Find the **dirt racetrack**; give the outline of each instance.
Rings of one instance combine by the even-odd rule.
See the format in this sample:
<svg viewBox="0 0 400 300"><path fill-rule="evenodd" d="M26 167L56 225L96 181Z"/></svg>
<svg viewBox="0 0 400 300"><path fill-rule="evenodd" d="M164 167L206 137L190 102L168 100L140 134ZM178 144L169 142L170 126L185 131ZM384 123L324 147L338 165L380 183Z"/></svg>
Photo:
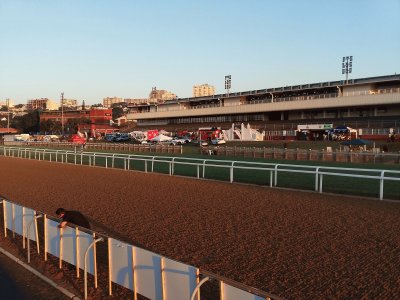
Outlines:
<svg viewBox="0 0 400 300"><path fill-rule="evenodd" d="M79 210L94 220L98 227L115 237L131 243L138 244L157 253L204 269L289 299L400 299L400 204L382 201L244 185L108 169L77 166L14 158L0 157L0 193L11 200L52 215L57 207Z"/></svg>

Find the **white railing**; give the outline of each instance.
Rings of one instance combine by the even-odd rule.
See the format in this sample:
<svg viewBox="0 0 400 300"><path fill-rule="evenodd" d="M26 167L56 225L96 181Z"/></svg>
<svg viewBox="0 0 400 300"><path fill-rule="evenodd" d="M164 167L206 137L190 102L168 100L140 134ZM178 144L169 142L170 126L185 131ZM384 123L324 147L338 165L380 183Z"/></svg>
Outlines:
<svg viewBox="0 0 400 300"><path fill-rule="evenodd" d="M254 299L259 300L284 300L277 296L195 267L182 263L152 252L137 246L130 245L106 235L84 228L68 226L64 228L58 228L59 219L38 211L20 205L0 196L4 219L4 237L8 237L6 232L11 231L13 236L17 234L23 236L23 247L25 247L25 238L28 245L28 263L30 263L30 250L29 246L31 242L36 242L39 255L39 248L43 249L45 262L50 254L59 259L59 268L63 268L65 261L76 268L76 277L79 278L82 270L84 274L84 299L88 298L88 273L94 278L94 288L98 287L98 277L109 280L102 280L101 283L108 282L109 296L113 294L112 283L125 287L134 293L134 299L141 295L151 299L164 300L194 299L199 300L199 290L205 279L215 281L219 286L224 285L224 290L219 296L215 295L215 299L226 300ZM107 259L98 257L95 249L98 242L106 242ZM97 264L106 268L108 263L108 274L97 274ZM43 218L42 228L38 228L37 218ZM43 239L39 239L37 234L39 230L44 233ZM35 236L31 234L29 228L32 222ZM28 230L25 229L28 223Z"/></svg>
<svg viewBox="0 0 400 300"><path fill-rule="evenodd" d="M125 170L132 170L148 172L155 172L155 165L163 165L167 166L169 176L176 175L175 167L182 166L193 168L196 172L196 178L205 180L207 171L213 173L215 169L229 171L229 182L233 184L236 174L240 171L263 171L268 174L270 187L278 187L278 174L290 173L299 175L306 174L314 175L314 190L320 193L324 193L323 179L329 176L338 178L367 179L375 180L379 182L379 191L378 193L380 201L384 199L384 190L385 182L393 182L400 181L400 170L394 170L371 169L357 168L349 168L287 164L241 161L224 160L161 156L134 155L113 153L85 152L78 153L73 151L46 149L39 149L12 147L0 147L0 155L30 159L45 160L64 163L68 163L109 168L119 168ZM138 162L143 164L144 168L134 167ZM256 177L246 174L250 179ZM191 171L186 171L186 176ZM354 191L357 192L356 186Z"/></svg>

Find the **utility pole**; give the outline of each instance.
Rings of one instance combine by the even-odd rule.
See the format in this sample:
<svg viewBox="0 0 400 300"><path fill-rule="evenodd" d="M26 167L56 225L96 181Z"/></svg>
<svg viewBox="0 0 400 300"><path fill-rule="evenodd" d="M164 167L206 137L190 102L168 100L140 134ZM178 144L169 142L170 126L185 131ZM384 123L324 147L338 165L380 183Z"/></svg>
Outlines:
<svg viewBox="0 0 400 300"><path fill-rule="evenodd" d="M9 98L6 99L7 111L7 130L9 134L10 128L9 128L10 126L10 118L9 103Z"/></svg>
<svg viewBox="0 0 400 300"><path fill-rule="evenodd" d="M62 137L64 134L64 115L63 106L64 98L64 94L62 91L61 96L61 119L62 133Z"/></svg>

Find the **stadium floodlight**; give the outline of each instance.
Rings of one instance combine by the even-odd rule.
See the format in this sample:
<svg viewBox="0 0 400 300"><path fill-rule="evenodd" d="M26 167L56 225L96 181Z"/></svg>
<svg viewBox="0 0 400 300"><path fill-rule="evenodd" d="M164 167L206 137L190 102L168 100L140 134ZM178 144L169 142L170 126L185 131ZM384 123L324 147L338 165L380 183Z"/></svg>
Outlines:
<svg viewBox="0 0 400 300"><path fill-rule="evenodd" d="M346 85L348 82L348 74L351 73L352 73L352 68L353 56L345 56L347 57L343 57L342 62L342 74L346 74Z"/></svg>
<svg viewBox="0 0 400 300"><path fill-rule="evenodd" d="M225 78L225 89L227 90L227 94L229 97L229 91L231 87L231 75L226 75Z"/></svg>

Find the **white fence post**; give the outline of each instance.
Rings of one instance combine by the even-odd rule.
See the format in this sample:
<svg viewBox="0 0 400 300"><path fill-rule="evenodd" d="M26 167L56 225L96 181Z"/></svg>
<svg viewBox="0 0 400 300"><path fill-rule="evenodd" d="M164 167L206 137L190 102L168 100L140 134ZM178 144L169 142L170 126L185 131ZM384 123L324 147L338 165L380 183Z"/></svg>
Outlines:
<svg viewBox="0 0 400 300"><path fill-rule="evenodd" d="M274 178L275 176L274 181L274 186L277 186L278 180L278 176L277 178L278 172L278 168L279 164L275 165L275 171Z"/></svg>
<svg viewBox="0 0 400 300"><path fill-rule="evenodd" d="M320 174L319 190L319 193L322 193L323 187L323 174Z"/></svg>
<svg viewBox="0 0 400 300"><path fill-rule="evenodd" d="M316 167L315 182L315 191L318 191L318 183L319 171L320 167Z"/></svg>
<svg viewBox="0 0 400 300"><path fill-rule="evenodd" d="M174 173L175 159L175 157L173 157L172 160L172 168L170 176L171 175L175 174Z"/></svg>
<svg viewBox="0 0 400 300"><path fill-rule="evenodd" d="M234 163L236 162L232 162L232 164L230 168L230 183L233 183L234 177Z"/></svg>
<svg viewBox="0 0 400 300"><path fill-rule="evenodd" d="M384 184L384 175L385 171L383 171L381 172L380 185L380 200L383 200Z"/></svg>

